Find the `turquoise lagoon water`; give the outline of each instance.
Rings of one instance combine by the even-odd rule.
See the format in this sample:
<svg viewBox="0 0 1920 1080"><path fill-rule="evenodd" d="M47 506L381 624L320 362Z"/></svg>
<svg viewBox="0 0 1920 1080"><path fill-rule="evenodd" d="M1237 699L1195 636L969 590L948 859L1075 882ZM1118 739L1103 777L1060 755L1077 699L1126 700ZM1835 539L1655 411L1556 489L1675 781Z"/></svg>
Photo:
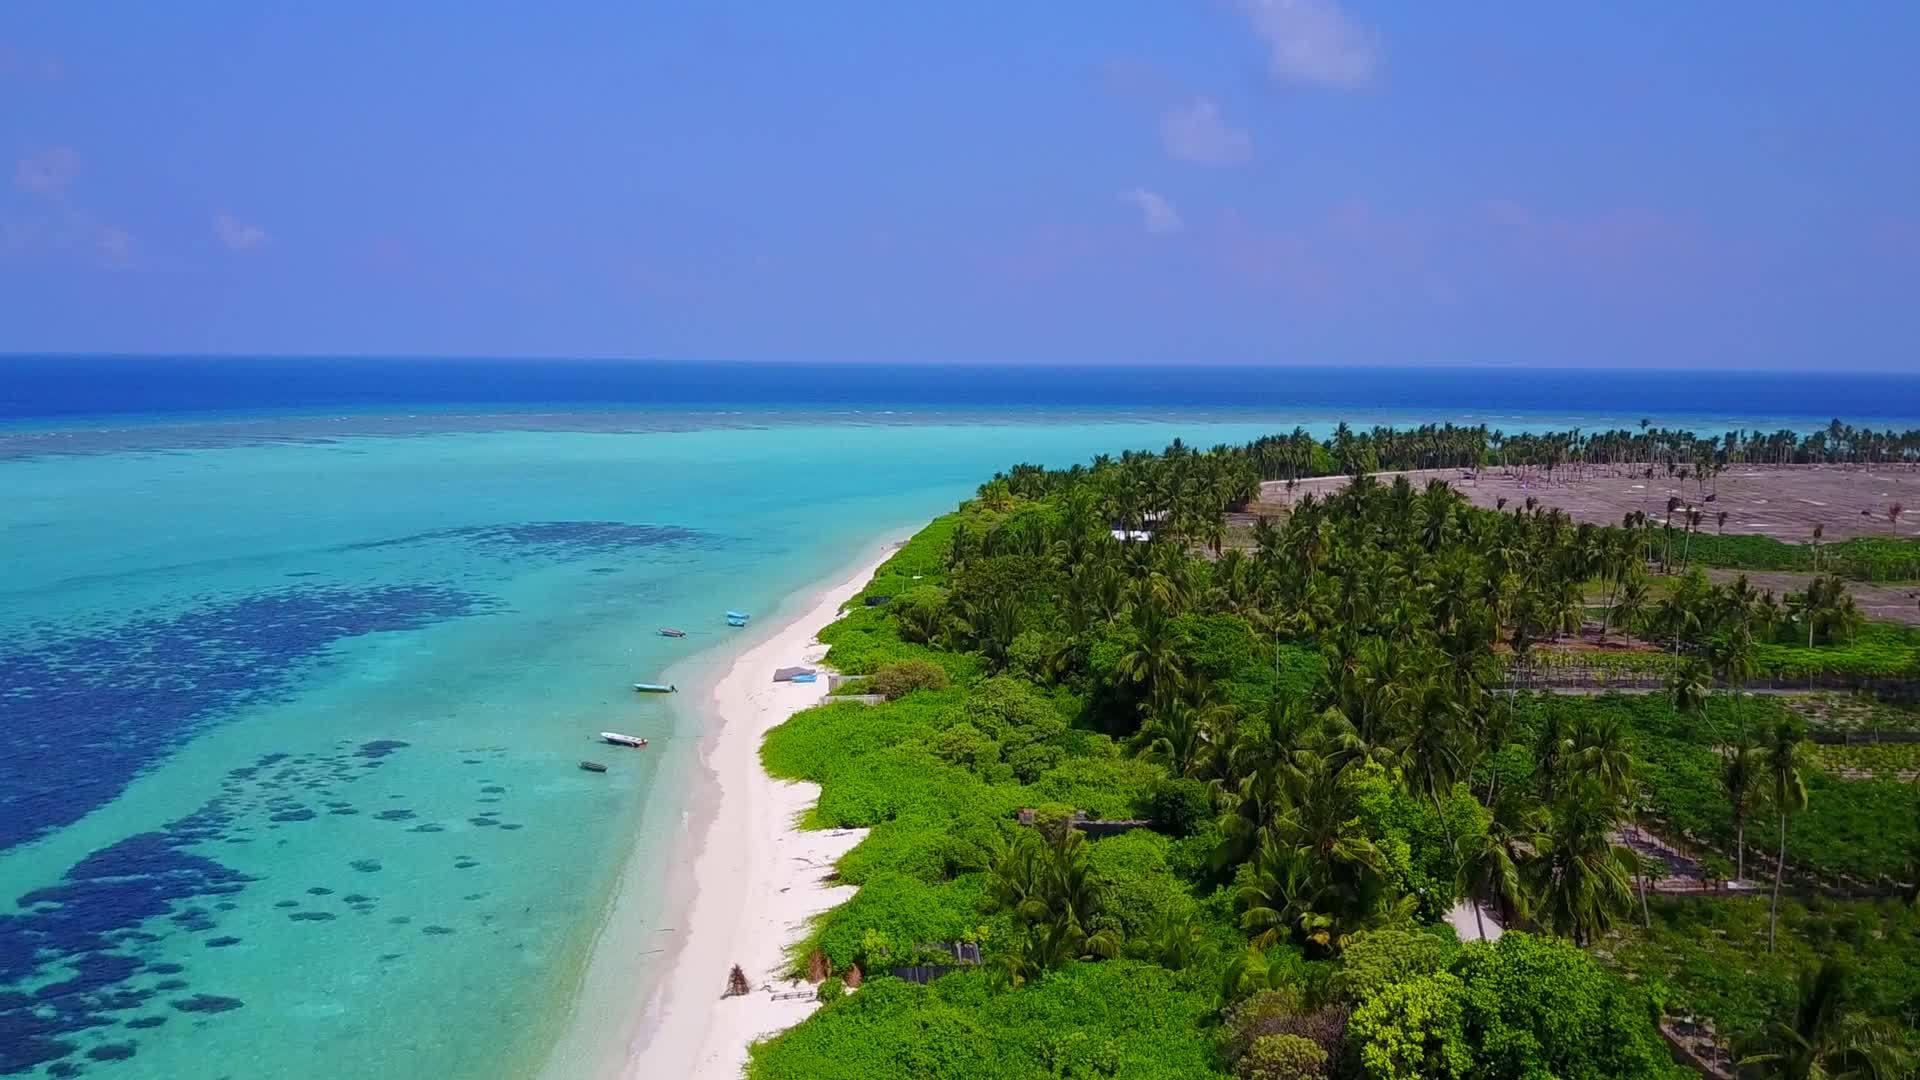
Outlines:
<svg viewBox="0 0 1920 1080"><path fill-rule="evenodd" d="M0 897L0 1014L0 1075L109 1077L518 1077L596 1055L562 1034L620 1022L671 915L663 912L706 720L693 699L633 695L635 679L712 676L742 639L721 625L727 607L762 613L956 503L993 471L1020 460L1057 464L1180 438L1204 446L1291 428L1297 417L1228 410L1153 423L1122 416L842 416L650 413L643 417L263 418L133 426L104 417L54 433L17 427L0 454ZM653 739L641 753L598 745L603 728ZM1507 419L1508 430L1562 423L1558 409ZM633 954L627 966L586 963L595 944ZM604 776L578 770L583 756L608 762ZM657 637L660 625L688 628L684 641Z"/></svg>
<svg viewBox="0 0 1920 1080"><path fill-rule="evenodd" d="M719 615L730 606L769 614L783 598L953 505L991 471L1018 459L1063 463L1117 447L1250 438L1269 424L997 424L910 426L811 425L641 433L506 431L22 457L1 462L0 737L0 891L20 902L0 919L0 1070L32 1076L513 1077L535 1072L579 1007L614 1015L632 1004L633 987L602 986L603 1000L578 1001L587 960L629 857L662 857L681 830L704 717L685 700L635 695L628 686L671 669L698 677L723 663L732 638ZM654 739L647 752L616 751L593 740L605 728ZM621 919L658 919L658 909L626 896ZM583 756L609 762L605 776L579 771ZM647 926L625 925L618 940L645 942ZM684 641L657 637L661 624L688 628Z"/></svg>

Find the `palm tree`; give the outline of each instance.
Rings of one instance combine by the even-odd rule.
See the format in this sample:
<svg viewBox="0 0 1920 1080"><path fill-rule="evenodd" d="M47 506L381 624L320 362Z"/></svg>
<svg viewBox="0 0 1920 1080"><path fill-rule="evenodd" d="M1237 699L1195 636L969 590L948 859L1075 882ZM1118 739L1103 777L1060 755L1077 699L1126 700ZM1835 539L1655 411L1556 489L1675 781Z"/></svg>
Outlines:
<svg viewBox="0 0 1920 1080"><path fill-rule="evenodd" d="M1451 847L1453 838L1441 797L1441 792L1449 792L1466 769L1461 740L1458 736L1459 709L1443 679L1429 679L1412 693L1415 728L1395 747L1402 774L1410 791L1428 794Z"/></svg>
<svg viewBox="0 0 1920 1080"><path fill-rule="evenodd" d="M1636 789L1633 758L1626 747L1624 730L1617 717L1605 716L1583 724L1576 736L1574 753L1571 764L1576 774L1608 800L1627 809L1627 824L1637 832ZM1644 863L1635 853L1633 860L1634 881L1638 889L1644 927L1650 929L1650 913L1646 897L1647 889Z"/></svg>
<svg viewBox="0 0 1920 1080"><path fill-rule="evenodd" d="M1169 908L1156 920L1147 934L1148 946L1155 963L1170 971L1182 971L1192 964L1207 936L1206 927L1194 918L1191 909Z"/></svg>
<svg viewBox="0 0 1920 1080"><path fill-rule="evenodd" d="M1901 503L1895 502L1887 508L1886 514L1889 522L1890 536L1897 536L1897 522L1904 512L1904 508Z"/></svg>
<svg viewBox="0 0 1920 1080"><path fill-rule="evenodd" d="M1744 839L1746 823L1750 815L1758 808L1766 793L1764 780L1767 763L1766 755L1762 747L1746 738L1744 731L1738 740L1722 749L1721 786L1729 801L1736 832L1736 880L1745 880L1744 866L1746 850Z"/></svg>
<svg viewBox="0 0 1920 1080"><path fill-rule="evenodd" d="M1149 702L1170 703L1174 693L1185 684L1182 651L1186 638L1167 613L1165 604L1156 597L1139 604L1134 611L1135 639L1130 648L1119 658L1115 668L1116 674L1129 683L1141 686Z"/></svg>
<svg viewBox="0 0 1920 1080"><path fill-rule="evenodd" d="M1252 876L1237 892L1236 900L1242 908L1241 928L1254 935L1249 944L1262 951L1285 937L1289 931L1297 931L1302 941L1324 940L1333 920L1317 909L1324 888L1317 884L1311 857L1270 837L1262 842L1254 861Z"/></svg>
<svg viewBox="0 0 1920 1080"><path fill-rule="evenodd" d="M1192 693L1181 695L1162 709L1149 706L1147 719L1139 735L1147 742L1141 756L1164 765L1173 777L1188 777L1202 774L1212 756L1212 732L1228 725L1228 717L1215 692L1203 682L1195 687Z"/></svg>
<svg viewBox="0 0 1920 1080"><path fill-rule="evenodd" d="M995 857L989 875L989 895L995 908L1012 913L1018 931L1001 961L1015 986L1077 958L1116 955L1120 937L1115 930L1092 928L1103 909L1101 890L1093 877L1084 848L1085 836L1079 830L1063 826L1048 837L1037 831L1023 832Z"/></svg>
<svg viewBox="0 0 1920 1080"><path fill-rule="evenodd" d="M1703 716L1711 685L1709 670L1705 664L1697 660L1690 660L1674 673L1667 682L1667 688L1673 705L1676 711L1698 723Z"/></svg>
<svg viewBox="0 0 1920 1080"><path fill-rule="evenodd" d="M1541 800L1549 805L1554 801L1559 782L1574 749L1574 742L1563 729L1559 711L1550 709L1545 712L1535 738L1534 752L1535 770L1542 783Z"/></svg>
<svg viewBox="0 0 1920 1080"><path fill-rule="evenodd" d="M1635 570L1630 573L1611 612L1613 623L1625 632L1631 632L1637 625L1646 611L1648 600L1648 590L1641 571Z"/></svg>
<svg viewBox="0 0 1920 1080"><path fill-rule="evenodd" d="M1771 782L1770 798L1778 816L1778 850L1770 910L1768 943L1769 953L1775 950L1780 892L1784 869L1788 816L1807 807L1808 795L1801 767L1800 736L1792 721L1782 720L1776 725L1771 741L1764 749L1766 770Z"/></svg>
<svg viewBox="0 0 1920 1080"><path fill-rule="evenodd" d="M1480 899L1488 896L1498 903L1509 921L1525 915L1529 905L1517 853L1518 845L1545 846L1537 829L1538 817L1522 809L1520 799L1509 799L1504 806L1489 814L1486 830L1462 838L1458 843L1462 891L1473 907L1476 928L1481 940L1487 939ZM1501 808L1522 814L1519 820L1503 819Z"/></svg>
<svg viewBox="0 0 1920 1080"><path fill-rule="evenodd" d="M1607 931L1620 911L1632 905L1633 891L1628 879L1638 856L1629 848L1611 842L1614 821L1609 807L1591 792L1566 800L1554 814L1540 857L1531 864L1538 913L1556 934L1568 936L1582 947Z"/></svg>
<svg viewBox="0 0 1920 1080"><path fill-rule="evenodd" d="M1850 638L1862 621L1858 608L1842 580L1836 575L1826 574L1811 578L1803 592L1788 596L1789 608L1806 623L1809 649L1814 646L1816 630L1825 630L1830 641Z"/></svg>
<svg viewBox="0 0 1920 1080"><path fill-rule="evenodd" d="M1842 960L1827 958L1816 968L1802 969L1790 1017L1774 1021L1746 1041L1738 1066L1744 1075L1785 1080L1876 1080L1908 1074L1912 1057L1902 1048L1899 1034L1886 1025L1846 1010L1853 971Z"/></svg>

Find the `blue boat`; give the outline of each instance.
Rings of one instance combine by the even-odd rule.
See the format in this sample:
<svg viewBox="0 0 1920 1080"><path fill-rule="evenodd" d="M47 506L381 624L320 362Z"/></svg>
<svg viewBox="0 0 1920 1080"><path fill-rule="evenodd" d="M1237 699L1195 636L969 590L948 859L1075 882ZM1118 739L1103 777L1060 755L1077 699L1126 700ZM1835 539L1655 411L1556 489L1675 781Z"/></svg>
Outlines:
<svg viewBox="0 0 1920 1080"><path fill-rule="evenodd" d="M750 618L749 614L731 610L725 613L726 622L730 626L737 627L741 627L745 626Z"/></svg>

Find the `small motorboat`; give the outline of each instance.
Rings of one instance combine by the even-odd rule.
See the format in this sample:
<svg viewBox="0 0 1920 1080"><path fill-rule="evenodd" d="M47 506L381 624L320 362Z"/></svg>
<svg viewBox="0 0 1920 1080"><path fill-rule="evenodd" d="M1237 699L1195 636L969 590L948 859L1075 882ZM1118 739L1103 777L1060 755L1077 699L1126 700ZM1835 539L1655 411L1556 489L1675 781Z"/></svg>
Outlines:
<svg viewBox="0 0 1920 1080"><path fill-rule="evenodd" d="M607 766L601 763L588 760L582 760L579 764L579 768L586 771L601 773L607 772Z"/></svg>
<svg viewBox="0 0 1920 1080"><path fill-rule="evenodd" d="M665 684L638 682L633 684L635 692L648 693L670 693L677 692L677 687L671 684Z"/></svg>
<svg viewBox="0 0 1920 1080"><path fill-rule="evenodd" d="M680 629L665 627L658 628L658 635L671 638L685 638L686 632Z"/></svg>
<svg viewBox="0 0 1920 1080"><path fill-rule="evenodd" d="M729 626L738 627L744 627L747 623L751 616L749 614L731 610L725 613L726 622Z"/></svg>
<svg viewBox="0 0 1920 1080"><path fill-rule="evenodd" d="M647 739L615 732L603 732L599 733L601 738L607 743L634 748L644 748L649 744Z"/></svg>

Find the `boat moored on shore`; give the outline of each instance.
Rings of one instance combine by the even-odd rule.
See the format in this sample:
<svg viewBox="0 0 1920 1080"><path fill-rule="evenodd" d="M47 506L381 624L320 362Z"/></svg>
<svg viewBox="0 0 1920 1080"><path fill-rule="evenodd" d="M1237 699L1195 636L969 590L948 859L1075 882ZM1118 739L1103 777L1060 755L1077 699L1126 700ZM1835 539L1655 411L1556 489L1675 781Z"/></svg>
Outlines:
<svg viewBox="0 0 1920 1080"><path fill-rule="evenodd" d="M647 739L615 732L608 732L604 731L599 733L601 739L608 743L634 748L644 748L649 744Z"/></svg>
<svg viewBox="0 0 1920 1080"><path fill-rule="evenodd" d="M633 684L635 692L648 693L670 693L677 692L677 687L671 684L638 682Z"/></svg>

